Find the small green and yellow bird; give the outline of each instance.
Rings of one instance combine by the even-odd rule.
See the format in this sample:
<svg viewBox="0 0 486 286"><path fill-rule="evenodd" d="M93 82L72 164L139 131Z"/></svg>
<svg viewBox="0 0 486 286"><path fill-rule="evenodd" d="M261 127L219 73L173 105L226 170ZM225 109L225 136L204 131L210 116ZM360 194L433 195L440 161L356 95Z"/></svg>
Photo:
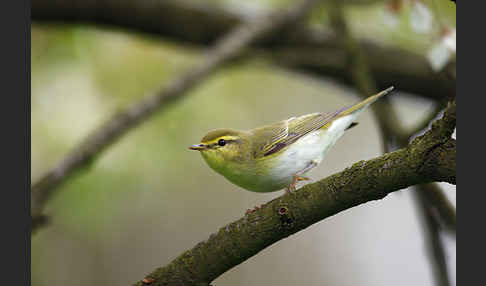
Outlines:
<svg viewBox="0 0 486 286"><path fill-rule="evenodd" d="M291 118L272 124L246 131L241 131L230 129L219 129L213 130L203 137L200 144L189 146L190 150L198 150L210 167L233 183L247 190L257 192L272 192L286 188L286 192L291 192L295 190L295 186L298 181L309 179L302 176L321 162L328 151L344 133L344 131L356 125L355 120L359 114L371 104L391 91L393 87L389 88L358 103L330 113L315 113Z"/></svg>

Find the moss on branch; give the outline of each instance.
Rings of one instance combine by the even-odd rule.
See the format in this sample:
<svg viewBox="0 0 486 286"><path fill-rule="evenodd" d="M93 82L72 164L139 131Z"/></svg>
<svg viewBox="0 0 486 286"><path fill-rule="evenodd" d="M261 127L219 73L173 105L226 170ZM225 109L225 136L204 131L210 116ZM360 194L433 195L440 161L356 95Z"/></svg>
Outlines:
<svg viewBox="0 0 486 286"><path fill-rule="evenodd" d="M313 224L342 211L369 201L381 199L390 193L410 186L438 181L455 183L455 140L449 137L455 125L455 104L449 106L443 118L434 124L428 132L417 138L406 147L370 160L358 162L343 171L311 184L306 185L290 195L284 195L269 202L256 211L234 222L222 227L205 241L201 242L175 259L165 267L158 268L147 276L154 281L150 285L207 285L223 273L246 260L270 245ZM142 280L135 285L144 285Z"/></svg>

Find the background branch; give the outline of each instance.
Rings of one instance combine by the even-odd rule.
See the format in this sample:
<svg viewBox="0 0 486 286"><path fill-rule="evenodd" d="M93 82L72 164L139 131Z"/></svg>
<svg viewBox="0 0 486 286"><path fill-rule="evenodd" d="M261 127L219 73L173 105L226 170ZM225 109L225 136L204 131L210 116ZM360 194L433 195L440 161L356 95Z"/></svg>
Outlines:
<svg viewBox="0 0 486 286"><path fill-rule="evenodd" d="M363 53L361 48L348 27L339 1L333 0L330 6L330 14L332 26L340 37L340 42L343 50L346 54L348 74L348 78L358 90L359 94L362 98L366 98L371 94L375 94L378 90L368 64L368 59ZM382 134L382 146L385 153L390 151L389 145L389 141L394 141L396 134L404 134L403 128L393 107L390 103L388 97L386 97L371 106L376 117L379 128Z"/></svg>
<svg viewBox="0 0 486 286"><path fill-rule="evenodd" d="M350 37L349 43L338 33L323 31L318 32L298 24L298 16L268 32L258 30L254 35L250 24L245 24L245 18L227 11L200 6L180 1L121 0L81 1L68 0L64 1L35 1L35 3L51 4L47 14L36 14L34 6L34 17L39 22L56 21L101 23L138 29L147 32L143 26L136 27L137 23L152 25L156 34L203 45L214 45L222 50L211 49L196 70L185 74L187 82L178 79L151 99L131 114L128 109L114 117L115 125L104 125L110 133L95 142L97 131L76 150L71 153L71 160L63 161L64 169L56 169L54 175L61 175L60 180L50 177L39 186L45 188L46 193L38 192L33 195L33 230L49 222L41 210L53 192L62 182L84 166L88 166L97 156L125 132L149 117L151 113L176 101L185 90L189 90L229 60L242 55L259 55L272 59L278 64L301 71L330 76L356 85L364 97L392 84L401 90L419 94L434 99L442 99L448 96L455 87L455 72L452 80L435 75L429 68L425 58L393 47L385 47L376 43ZM417 138L408 145L409 132L404 129L393 110L382 107L376 109L383 133L384 148L390 148L389 140L404 148L372 160L359 162L344 171L303 188L295 195L275 199L261 210L221 229L207 240L186 252L165 267L156 270L148 276L155 278L153 285L171 285L178 283L193 285L208 285L216 277L277 241L341 211L368 201L381 198L398 189L416 183L446 181L455 184L455 159L456 141L450 138L450 124L439 124L429 130L428 136ZM455 233L455 210L436 184L421 184L421 188L430 188L421 194L422 202L436 203L424 208L424 216L427 220L434 258L443 264L436 264L440 280L448 282L444 253L440 244L439 231L446 227ZM234 41L218 40L238 26L242 27L240 37L234 37ZM166 99L154 99L171 89L176 90ZM208 28L204 21L215 22L216 26ZM207 75L199 69L208 63ZM60 7L67 10L59 12L50 9ZM166 26L157 24L159 20L168 22ZM253 20L265 22L263 16ZM217 18L216 14L225 14L224 18ZM389 121L388 112L395 117ZM192 6L198 9L185 9ZM198 21L199 16L206 20ZM268 21L273 22L277 16Z"/></svg>
<svg viewBox="0 0 486 286"><path fill-rule="evenodd" d="M455 236L456 232L456 209L450 202L439 185L435 184L426 184L418 187L417 193L420 193L420 196L424 196L423 200L427 200L429 203L430 212L435 220L440 223L440 229L448 231Z"/></svg>
<svg viewBox="0 0 486 286"><path fill-rule="evenodd" d="M432 206L443 205L447 200L440 189L435 189L436 196L429 195L424 193L431 188L421 185L417 187L418 191L415 194L417 203L423 222L425 236L428 242L429 249L432 254L431 259L437 286L446 286L450 285L443 246L440 240L440 234L439 229L440 219L436 216L432 216ZM363 54L359 45L355 40L347 26L345 18L342 9L342 4L335 0L330 3L332 3L330 12L333 26L336 30L337 34L341 35L344 49L348 54L350 77L359 91L360 95L364 98L377 92L375 84L367 63L367 59ZM387 98L384 99L372 106L374 113L378 120L380 130L382 134L382 145L385 153L391 151L394 145L402 147L408 145L408 139L411 135L406 135L407 133L402 125L397 113ZM444 216L443 220L451 222L451 210L443 206L435 209L439 211L437 216ZM442 132L438 131L437 134L442 137ZM437 198L441 198L441 201L433 201ZM444 136L449 138L452 133ZM418 125L422 130L422 123ZM455 221L455 210L454 212L454 223Z"/></svg>
<svg viewBox="0 0 486 286"><path fill-rule="evenodd" d="M432 128L424 135L416 138L411 144L406 147L370 160L358 162L341 172L314 183L306 185L293 194L281 196L269 202L255 212L221 228L207 239L181 255L164 267L157 268L144 279L151 279L151 285L207 285L223 273L236 266L270 245L319 221L350 208L369 201L381 199L391 192L414 185L446 180L450 183L455 183L455 163L450 160L434 160L438 165L427 171L423 168L423 164L434 156L430 150L443 149L451 151L446 145L449 139L433 133L440 133L440 129ZM446 112L446 117L455 117L455 104L450 112ZM445 156L456 156L454 151ZM135 285L142 286L144 282L140 281Z"/></svg>
<svg viewBox="0 0 486 286"><path fill-rule="evenodd" d="M32 207L31 212L33 219L33 231L39 226L45 225L45 223L37 223L42 213L43 207L56 188L77 171L90 163L104 150L128 131L137 126L156 112L182 98L188 91L210 75L224 64L242 53L244 49L251 43L274 31L282 29L297 22L308 13L311 8L318 0L305 0L291 8L265 15L236 27L232 32L214 44L216 45L206 53L201 62L181 76L175 79L153 95L149 96L121 111L116 114L100 127L87 136L84 141L73 149L59 164L49 171L31 187L31 201ZM121 5L122 9L127 8L128 1L116 2L117 6L124 2L126 5ZM75 2L71 4L83 5L84 1ZM92 6L95 2L87 1Z"/></svg>
<svg viewBox="0 0 486 286"><path fill-rule="evenodd" d="M90 23L121 27L164 36L179 41L208 45L213 43L239 24L246 22L244 17L230 11L211 6L198 5L193 2L174 0L159 1L143 0L102 0L98 1L86 0L66 0L62 1L50 0L33 0L32 5L32 19L37 22ZM266 36L254 46L263 52L261 54L270 58L280 65L316 74L329 76L349 83L346 54L339 42L339 36L329 31L316 31L301 25L295 25L290 28L280 30ZM426 57L395 47L385 46L366 40L359 40L359 46L368 60L371 73L379 90L394 85L404 91L439 100L455 92L456 82L443 74L437 74L431 70ZM373 1L358 1L368 3Z"/></svg>
<svg viewBox="0 0 486 286"><path fill-rule="evenodd" d="M421 218L425 235L425 239L428 251L431 258L433 270L436 285L441 286L446 286L451 285L447 267L446 256L441 238L440 225L437 223L438 219L436 214L434 214L433 209L430 204L430 199L428 196L428 192L430 192L430 186L435 186L435 184L424 184L417 186L416 191L414 194L416 198L418 208ZM441 194L440 189L438 189L439 192L435 194Z"/></svg>

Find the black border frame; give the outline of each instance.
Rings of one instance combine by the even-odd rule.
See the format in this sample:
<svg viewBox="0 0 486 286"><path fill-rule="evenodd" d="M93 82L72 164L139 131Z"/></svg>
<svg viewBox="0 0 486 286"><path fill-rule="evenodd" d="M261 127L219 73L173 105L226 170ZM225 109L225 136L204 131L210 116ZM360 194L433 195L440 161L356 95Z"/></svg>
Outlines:
<svg viewBox="0 0 486 286"><path fill-rule="evenodd" d="M3 186L0 213L3 232L1 236L4 249L2 254L3 262L1 285L31 285L30 258L31 242L30 221L30 161L31 157L30 122L30 90L31 86L30 75L31 1L4 1L0 10L2 22L0 27L3 40L1 45L2 51L2 65L3 71L1 79L2 89L0 120L2 128L2 164L4 168L1 176L6 182Z"/></svg>

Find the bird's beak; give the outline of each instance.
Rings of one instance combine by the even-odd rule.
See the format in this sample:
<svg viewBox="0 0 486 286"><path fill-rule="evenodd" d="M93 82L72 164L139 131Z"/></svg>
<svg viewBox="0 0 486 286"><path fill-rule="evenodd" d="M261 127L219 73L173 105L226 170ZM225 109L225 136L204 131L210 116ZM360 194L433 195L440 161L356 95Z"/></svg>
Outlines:
<svg viewBox="0 0 486 286"><path fill-rule="evenodd" d="M202 144L193 145L188 148L191 150L195 150L200 151L208 148L207 147L207 146L201 143Z"/></svg>

